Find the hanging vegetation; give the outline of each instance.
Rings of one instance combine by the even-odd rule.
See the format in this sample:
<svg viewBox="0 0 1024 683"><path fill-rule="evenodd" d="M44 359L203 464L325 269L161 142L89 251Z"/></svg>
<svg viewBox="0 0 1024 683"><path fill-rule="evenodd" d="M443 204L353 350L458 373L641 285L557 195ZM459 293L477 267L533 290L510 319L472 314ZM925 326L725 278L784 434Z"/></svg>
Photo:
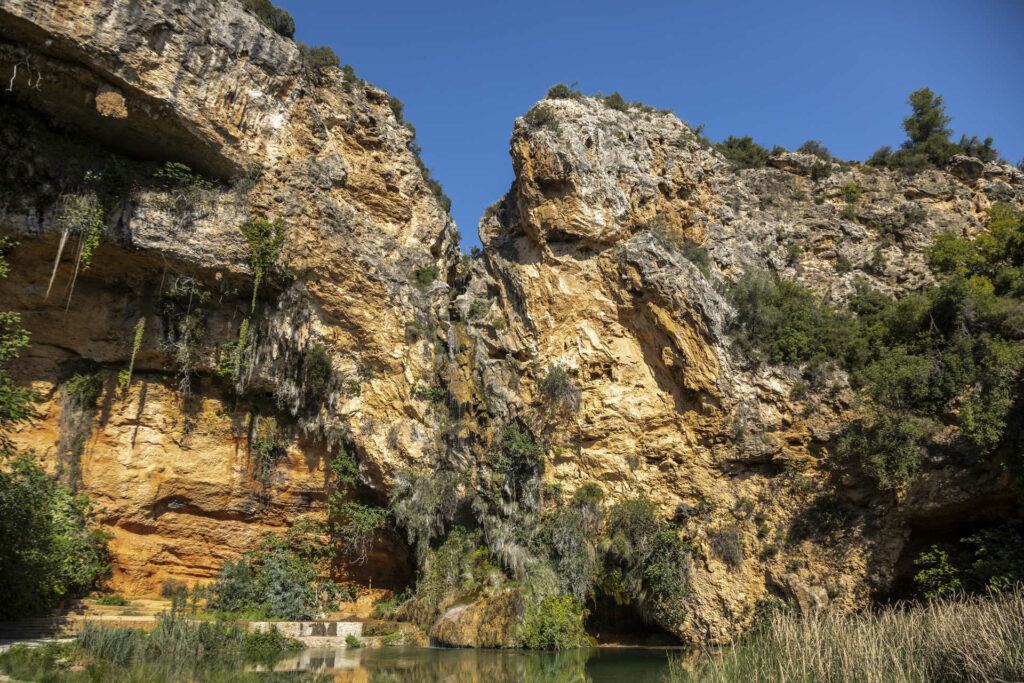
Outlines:
<svg viewBox="0 0 1024 683"><path fill-rule="evenodd" d="M145 317L139 319L135 327L132 350L129 365L126 369L122 369L119 373L118 382L122 390L127 391L130 385L133 368L136 356L141 346L145 330Z"/></svg>

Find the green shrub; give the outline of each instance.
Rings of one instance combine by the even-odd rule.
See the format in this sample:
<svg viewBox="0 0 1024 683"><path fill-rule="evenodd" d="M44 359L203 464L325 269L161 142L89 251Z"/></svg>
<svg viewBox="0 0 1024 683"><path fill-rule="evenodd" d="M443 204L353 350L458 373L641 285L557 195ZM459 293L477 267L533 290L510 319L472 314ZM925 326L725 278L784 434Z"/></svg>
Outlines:
<svg viewBox="0 0 1024 683"><path fill-rule="evenodd" d="M130 602L120 595L116 594L99 597L96 601L96 604L106 606L125 606L130 604Z"/></svg>
<svg viewBox="0 0 1024 683"><path fill-rule="evenodd" d="M254 279L254 287L251 310L254 311L259 286L268 278L272 271L282 248L285 236L285 227L283 219L279 218L273 223L262 217L256 217L239 226L247 245L249 266Z"/></svg>
<svg viewBox="0 0 1024 683"><path fill-rule="evenodd" d="M429 401L433 403L442 403L447 396L447 388L440 386L432 386L428 387L420 384L414 384L410 390L410 395L414 398Z"/></svg>
<svg viewBox="0 0 1024 683"><path fill-rule="evenodd" d="M302 389L307 401L314 401L321 397L324 391L329 385L333 371L333 365L327 349L323 344L318 343L306 349L303 354L301 364Z"/></svg>
<svg viewBox="0 0 1024 683"><path fill-rule="evenodd" d="M90 501L52 480L31 457L13 453L5 459L0 474L0 618L18 618L43 612L67 597L76 597L96 588L109 571L106 543L108 537L90 522Z"/></svg>
<svg viewBox="0 0 1024 683"><path fill-rule="evenodd" d="M470 318L476 318L482 315L487 309L489 305L488 302L477 299L472 302L468 308L467 315Z"/></svg>
<svg viewBox="0 0 1024 683"><path fill-rule="evenodd" d="M921 465L927 455L927 444L933 428L927 420L904 414L880 414L870 418L861 418L854 421L848 426L838 442L837 450L841 455L858 458L868 473L875 478L881 489L893 489L908 485L916 479L920 471Z"/></svg>
<svg viewBox="0 0 1024 683"><path fill-rule="evenodd" d="M76 374L69 379L65 385L65 389L75 410L83 410L94 407L102 391L102 376L96 371L96 373Z"/></svg>
<svg viewBox="0 0 1024 683"><path fill-rule="evenodd" d="M208 608L229 613L243 611L254 607L256 603L255 596L256 590L255 577L248 559L244 557L233 561L229 560L224 563L218 576L211 586L211 596L208 600Z"/></svg>
<svg viewBox="0 0 1024 683"><path fill-rule="evenodd" d="M443 543L434 550L429 551L425 557L417 585L417 595L425 599L431 604L437 606L447 599L465 600L475 598L490 583L492 575L500 573L495 566L486 548L482 544L480 532L457 527L451 530Z"/></svg>
<svg viewBox="0 0 1024 683"><path fill-rule="evenodd" d="M578 385L563 367L556 365L548 369L544 376L538 381L538 390L546 399L559 406L574 411L579 409L581 398L581 391Z"/></svg>
<svg viewBox="0 0 1024 683"><path fill-rule="evenodd" d="M740 567L743 563L743 556L742 543L738 528L734 525L710 531L709 536L713 553L731 567Z"/></svg>
<svg viewBox="0 0 1024 683"><path fill-rule="evenodd" d="M365 83L356 74L353 67L347 64L341 67L343 78L343 87L346 92L351 92L356 85Z"/></svg>
<svg viewBox="0 0 1024 683"><path fill-rule="evenodd" d="M271 558L258 570L256 578L256 589L269 613L275 617L287 620L299 620L309 618L313 615L309 608L306 592L313 577L309 568L294 555L283 555Z"/></svg>
<svg viewBox="0 0 1024 683"><path fill-rule="evenodd" d="M826 146L824 146L820 140L807 140L800 145L796 151L800 153L813 155L818 157L827 162L832 160L833 156Z"/></svg>
<svg viewBox="0 0 1024 683"><path fill-rule="evenodd" d="M336 68L340 66L340 60L336 53L327 45L310 47L301 42L298 45L304 66L308 69L318 71L333 67Z"/></svg>
<svg viewBox="0 0 1024 683"><path fill-rule="evenodd" d="M847 203L842 209L839 214L841 218L845 220L852 221L856 220L857 215L856 206L851 203Z"/></svg>
<svg viewBox="0 0 1024 683"><path fill-rule="evenodd" d="M516 423L508 423L502 429L498 449L491 454L490 458L497 474L501 476L507 488L516 500L522 492L527 480L534 476L542 466L541 459L546 449L535 442L530 432Z"/></svg>
<svg viewBox="0 0 1024 683"><path fill-rule="evenodd" d="M431 285L437 278L439 274L439 267L435 264L430 264L419 268L415 271L414 278L416 286L420 289L425 289Z"/></svg>
<svg viewBox="0 0 1024 683"><path fill-rule="evenodd" d="M268 0L243 0L244 7L258 17L260 21L280 35L287 38L292 38L295 31L294 20L288 12L274 5Z"/></svg>
<svg viewBox="0 0 1024 683"><path fill-rule="evenodd" d="M857 184L852 181L847 181L840 190L841 197L848 203L853 203L859 200L863 194L863 189L858 186Z"/></svg>
<svg viewBox="0 0 1024 683"><path fill-rule="evenodd" d="M737 168L760 168L765 166L769 155L767 149L759 145L749 136L738 138L731 135L723 141L714 145L716 149Z"/></svg>
<svg viewBox="0 0 1024 683"><path fill-rule="evenodd" d="M818 355L835 356L843 347L848 326L841 316L817 299L811 291L790 280L778 279L761 272L749 271L731 284L729 298L737 314L729 326L740 345L748 350L759 348L774 362L799 363Z"/></svg>
<svg viewBox="0 0 1024 683"><path fill-rule="evenodd" d="M262 476L266 477L279 460L284 457L290 444L290 440L285 431L274 417L264 417L254 416L250 441L250 448L256 459L256 466Z"/></svg>
<svg viewBox="0 0 1024 683"><path fill-rule="evenodd" d="M523 118L526 123L531 126L537 128L547 127L558 128L558 118L550 108L540 105L536 105L527 112Z"/></svg>
<svg viewBox="0 0 1024 683"><path fill-rule="evenodd" d="M573 505L600 504L604 498L604 493L600 485L594 482L586 482L579 487L574 494L572 501Z"/></svg>
<svg viewBox="0 0 1024 683"><path fill-rule="evenodd" d="M961 153L978 159L985 162L995 161L998 157L998 152L992 147L993 143L993 137L988 137L981 141L975 136L968 138L963 134L957 146L960 148Z"/></svg>
<svg viewBox="0 0 1024 683"><path fill-rule="evenodd" d="M546 95L547 99L579 99L583 97L583 94L571 86L566 85L563 83L559 83L550 87Z"/></svg>
<svg viewBox="0 0 1024 683"><path fill-rule="evenodd" d="M579 602L571 596L549 595L543 599L537 607L528 611L524 626L523 642L526 648L536 650L562 650L588 645L591 641L584 628L584 621L588 613Z"/></svg>
<svg viewBox="0 0 1024 683"><path fill-rule="evenodd" d="M680 623L686 614L685 598L688 593L688 577L691 565L689 549L679 538L673 527L657 519L653 502L643 496L617 502L608 512L607 533L606 542L610 559L620 571L620 582L626 593L641 604L645 609L669 623Z"/></svg>
<svg viewBox="0 0 1024 683"><path fill-rule="evenodd" d="M892 150L890 146L884 146L877 149L868 160L866 163L871 166L876 167L886 167L892 154Z"/></svg>
<svg viewBox="0 0 1024 683"><path fill-rule="evenodd" d="M627 112L630 105L624 100L620 94L616 91L609 95L600 98L601 102L607 107L622 112Z"/></svg>
<svg viewBox="0 0 1024 683"><path fill-rule="evenodd" d="M916 585L926 597L951 596L964 592L983 595L1007 593L1024 580L1024 535L1019 525L1005 524L979 530L950 544L934 545L915 559L914 564L920 569L914 578Z"/></svg>
<svg viewBox="0 0 1024 683"><path fill-rule="evenodd" d="M349 634L351 635L346 636L345 642L347 649L357 649L361 647L361 643L359 639L353 635Z"/></svg>
<svg viewBox="0 0 1024 683"><path fill-rule="evenodd" d="M83 271L88 270L91 264L91 258L107 229L104 210L94 194L74 194L65 198L62 214L58 219L66 232L80 236L81 246L76 261L77 268ZM60 256L58 252L58 261Z"/></svg>
<svg viewBox="0 0 1024 683"><path fill-rule="evenodd" d="M340 551L354 564L363 564L367 561L370 548L379 538L381 530L386 526L388 519L388 510L355 502L348 501L340 503L333 502L331 506L333 519L332 528L335 541Z"/></svg>

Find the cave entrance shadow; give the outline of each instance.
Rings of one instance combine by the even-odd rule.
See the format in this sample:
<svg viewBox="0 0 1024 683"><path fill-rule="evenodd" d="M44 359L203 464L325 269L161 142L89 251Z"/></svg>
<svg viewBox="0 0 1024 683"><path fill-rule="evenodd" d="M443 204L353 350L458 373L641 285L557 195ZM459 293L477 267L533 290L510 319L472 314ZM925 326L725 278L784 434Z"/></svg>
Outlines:
<svg viewBox="0 0 1024 683"><path fill-rule="evenodd" d="M656 647L677 646L681 644L677 638L653 622L645 620L634 605L617 603L613 597L608 595L602 595L590 601L586 605L590 612L585 623L586 631L597 641L598 645L613 645Z"/></svg>

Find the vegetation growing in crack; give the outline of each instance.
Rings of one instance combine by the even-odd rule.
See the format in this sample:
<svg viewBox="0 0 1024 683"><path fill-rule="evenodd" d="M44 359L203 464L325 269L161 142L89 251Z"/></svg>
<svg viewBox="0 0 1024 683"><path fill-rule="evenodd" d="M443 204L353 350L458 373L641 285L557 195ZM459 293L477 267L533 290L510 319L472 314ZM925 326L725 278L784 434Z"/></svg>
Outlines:
<svg viewBox="0 0 1024 683"><path fill-rule="evenodd" d="M278 421L275 417L262 417L254 412L250 419L250 450L254 460L254 468L258 471L261 478L266 479L286 453L291 441L287 431Z"/></svg>
<svg viewBox="0 0 1024 683"><path fill-rule="evenodd" d="M349 561L355 564L365 564L370 550L389 521L388 510L379 506L362 502L358 498L358 492L355 487L358 476L358 467L352 454L343 445L330 463L330 469L333 476L333 488L328 497L328 514L331 537L338 553Z"/></svg>
<svg viewBox="0 0 1024 683"><path fill-rule="evenodd" d="M191 395L192 382L199 369L203 337L205 333L206 304L210 301L211 293L204 289L196 279L190 276L180 275L174 278L165 293L163 301L164 307L165 336L161 345L162 349L170 354L177 370L178 388L186 397Z"/></svg>
<svg viewBox="0 0 1024 683"><path fill-rule="evenodd" d="M153 176L160 188L164 191L165 197L158 203L162 208L175 214L175 219L179 227L186 225L205 215L209 211L214 183L199 173L195 172L187 165L177 162L166 162Z"/></svg>
<svg viewBox="0 0 1024 683"><path fill-rule="evenodd" d="M79 484L81 473L80 468L81 458L91 434L96 411L96 403L102 391L103 381L99 364L93 361L86 360L73 365L72 374L63 384L60 394L61 415L59 425L60 437L57 444L58 462L57 474L60 481L66 486L74 488Z"/></svg>
<svg viewBox="0 0 1024 683"><path fill-rule="evenodd" d="M63 252L69 238L78 237L78 246L73 273L67 288L67 303L69 307L79 272L88 270L91 264L91 258L107 228L105 221L105 213L95 194L91 192L67 195L63 201L62 213L58 219L62 226L62 232L46 294L47 298L52 288Z"/></svg>
<svg viewBox="0 0 1024 683"><path fill-rule="evenodd" d="M273 222L263 217L256 217L243 224L240 229L245 239L247 247L247 259L253 279L253 295L250 310L251 315L255 310L257 296L260 285L266 282L272 273L281 250L285 236L285 225L283 219L279 218Z"/></svg>
<svg viewBox="0 0 1024 683"><path fill-rule="evenodd" d="M679 254L695 265L706 278L710 278L712 261L709 252L694 241L685 236L679 227L670 226L666 216L658 215L644 223L644 227L651 233L655 240L662 248Z"/></svg>
<svg viewBox="0 0 1024 683"><path fill-rule="evenodd" d="M581 391L578 385L564 368L558 364L549 368L538 382L538 389L541 395L551 404L571 412L575 412L579 409L581 401Z"/></svg>
<svg viewBox="0 0 1024 683"><path fill-rule="evenodd" d="M131 354L128 367L120 371L118 375L118 384L124 392L127 392L130 386L135 361L137 354L141 347L145 331L145 318L143 317L138 320L134 329Z"/></svg>

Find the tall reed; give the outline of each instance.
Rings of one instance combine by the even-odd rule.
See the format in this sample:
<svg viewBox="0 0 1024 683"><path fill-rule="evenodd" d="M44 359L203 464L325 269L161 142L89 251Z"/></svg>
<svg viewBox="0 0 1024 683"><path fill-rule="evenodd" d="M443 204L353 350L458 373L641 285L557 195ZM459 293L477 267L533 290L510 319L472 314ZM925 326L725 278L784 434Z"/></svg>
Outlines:
<svg viewBox="0 0 1024 683"><path fill-rule="evenodd" d="M1019 587L1000 596L938 599L919 605L897 605L859 614L843 615L827 611L804 619L788 613L774 613L763 625L731 645L692 656L672 658L669 679L672 683L699 681L813 682L918 683L937 681L1011 681L1024 679L1024 589Z"/></svg>

